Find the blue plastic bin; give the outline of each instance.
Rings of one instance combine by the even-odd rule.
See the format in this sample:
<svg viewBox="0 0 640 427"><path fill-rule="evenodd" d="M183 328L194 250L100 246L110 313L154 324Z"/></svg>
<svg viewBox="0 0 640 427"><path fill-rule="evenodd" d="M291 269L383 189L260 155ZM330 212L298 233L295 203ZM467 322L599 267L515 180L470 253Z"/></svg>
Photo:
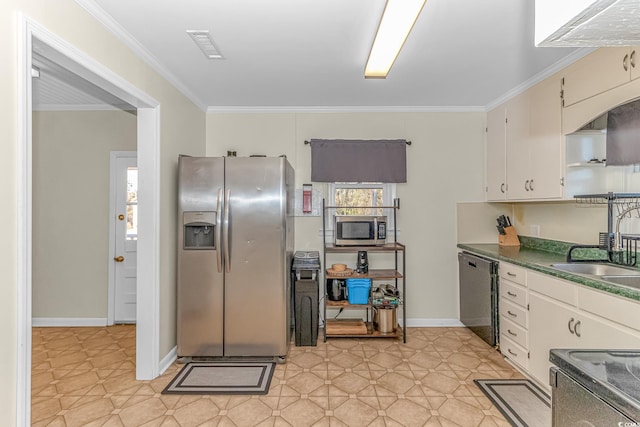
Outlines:
<svg viewBox="0 0 640 427"><path fill-rule="evenodd" d="M355 278L351 279L347 278L346 281L348 297L349 304L368 304L369 300L369 296L371 285L371 279Z"/></svg>

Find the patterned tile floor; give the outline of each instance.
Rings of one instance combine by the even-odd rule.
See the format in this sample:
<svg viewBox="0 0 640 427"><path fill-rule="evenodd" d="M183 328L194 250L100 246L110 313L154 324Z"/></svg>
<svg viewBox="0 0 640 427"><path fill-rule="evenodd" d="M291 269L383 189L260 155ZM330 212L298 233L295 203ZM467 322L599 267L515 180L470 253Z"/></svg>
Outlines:
<svg viewBox="0 0 640 427"><path fill-rule="evenodd" d="M32 398L32 426L367 426L509 426L501 414L472 382L473 378L507 378L522 377L499 354L465 328L408 328L407 343L392 339L332 339L313 347L290 347L287 363L277 365L269 392L263 396L225 396L161 395L162 390L183 365L174 364L160 377L152 381L135 381L135 326L122 325L104 328L33 328Z"/></svg>

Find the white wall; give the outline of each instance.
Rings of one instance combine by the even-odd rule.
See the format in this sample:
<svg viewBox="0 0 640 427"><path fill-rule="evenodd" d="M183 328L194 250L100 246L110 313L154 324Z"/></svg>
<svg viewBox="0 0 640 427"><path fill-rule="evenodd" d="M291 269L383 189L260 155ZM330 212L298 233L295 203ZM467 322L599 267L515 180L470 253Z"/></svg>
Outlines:
<svg viewBox="0 0 640 427"><path fill-rule="evenodd" d="M33 123L33 318L102 318L106 321L108 305L107 299L109 258L109 220L110 152L116 150L136 151L137 118L134 114L121 111L78 112L33 112Z"/></svg>
<svg viewBox="0 0 640 427"><path fill-rule="evenodd" d="M10 426L16 423L17 316L17 229L18 207L17 194L18 102L18 14L22 13L96 60L160 102L160 185L162 189L159 214L161 234L160 239L160 345L159 358L164 357L175 345L175 293L176 173L178 152L203 156L205 152L205 114L163 78L141 60L119 40L72 0L5 0L0 3L0 54L3 64L0 68L0 133L2 137L2 154L0 158L0 198L3 207L0 211L0 270L0 338L3 344L0 359L0 424Z"/></svg>
<svg viewBox="0 0 640 427"><path fill-rule="evenodd" d="M407 147L408 169L408 182L397 186L401 207L398 214L401 241L407 245L407 316L415 324L435 324L441 319L457 320L456 202L460 200L479 201L484 199L483 185L484 131L485 113L296 113L207 113L207 155L214 156L224 155L227 150L236 150L239 156L255 154L277 155L286 154L296 172L296 187L301 188L302 184L310 182L310 147L303 142L312 138L376 139L404 138L413 142ZM317 217L296 218L296 250L321 250L321 219ZM314 182L314 187L325 191L325 185Z"/></svg>
<svg viewBox="0 0 640 427"><path fill-rule="evenodd" d="M520 203L514 204L514 214L512 218L519 234L531 236L531 225L540 225L540 237L548 239L583 244L598 244L599 232L607 232L607 211L606 206L598 205L592 207L577 205L574 201L568 202L528 203Z"/></svg>
<svg viewBox="0 0 640 427"><path fill-rule="evenodd" d="M530 236L548 239L581 244L598 244L599 232L607 232L607 211L606 206L600 205L589 206L579 205L572 201L555 201L557 202L503 203L458 203L458 243L498 243L498 234L496 228L496 218L502 214L509 216L518 235ZM621 226L621 231L638 233L637 220L632 228ZM536 236L530 228L537 225L540 235Z"/></svg>

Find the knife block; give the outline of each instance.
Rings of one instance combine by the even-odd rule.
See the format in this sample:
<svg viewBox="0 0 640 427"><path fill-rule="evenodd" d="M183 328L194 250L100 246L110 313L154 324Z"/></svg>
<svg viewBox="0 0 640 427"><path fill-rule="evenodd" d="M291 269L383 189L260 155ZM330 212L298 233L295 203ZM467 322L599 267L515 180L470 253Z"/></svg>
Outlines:
<svg viewBox="0 0 640 427"><path fill-rule="evenodd" d="M504 227L505 235L498 234L499 241L499 246L520 246L520 244L516 230L513 226Z"/></svg>

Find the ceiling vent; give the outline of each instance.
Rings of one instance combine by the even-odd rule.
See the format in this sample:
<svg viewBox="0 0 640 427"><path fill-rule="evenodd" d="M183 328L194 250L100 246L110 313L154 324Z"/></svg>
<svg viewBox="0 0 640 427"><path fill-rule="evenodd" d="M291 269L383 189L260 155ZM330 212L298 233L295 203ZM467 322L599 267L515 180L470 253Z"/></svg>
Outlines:
<svg viewBox="0 0 640 427"><path fill-rule="evenodd" d="M640 2L636 0L574 0L570 1L560 0L536 0L535 21L535 40L536 46L549 47L594 47L617 46L632 46L640 44Z"/></svg>
<svg viewBox="0 0 640 427"><path fill-rule="evenodd" d="M207 58L212 59L222 59L224 58L222 54L216 45L213 39L208 30L186 30L187 33L201 50Z"/></svg>

